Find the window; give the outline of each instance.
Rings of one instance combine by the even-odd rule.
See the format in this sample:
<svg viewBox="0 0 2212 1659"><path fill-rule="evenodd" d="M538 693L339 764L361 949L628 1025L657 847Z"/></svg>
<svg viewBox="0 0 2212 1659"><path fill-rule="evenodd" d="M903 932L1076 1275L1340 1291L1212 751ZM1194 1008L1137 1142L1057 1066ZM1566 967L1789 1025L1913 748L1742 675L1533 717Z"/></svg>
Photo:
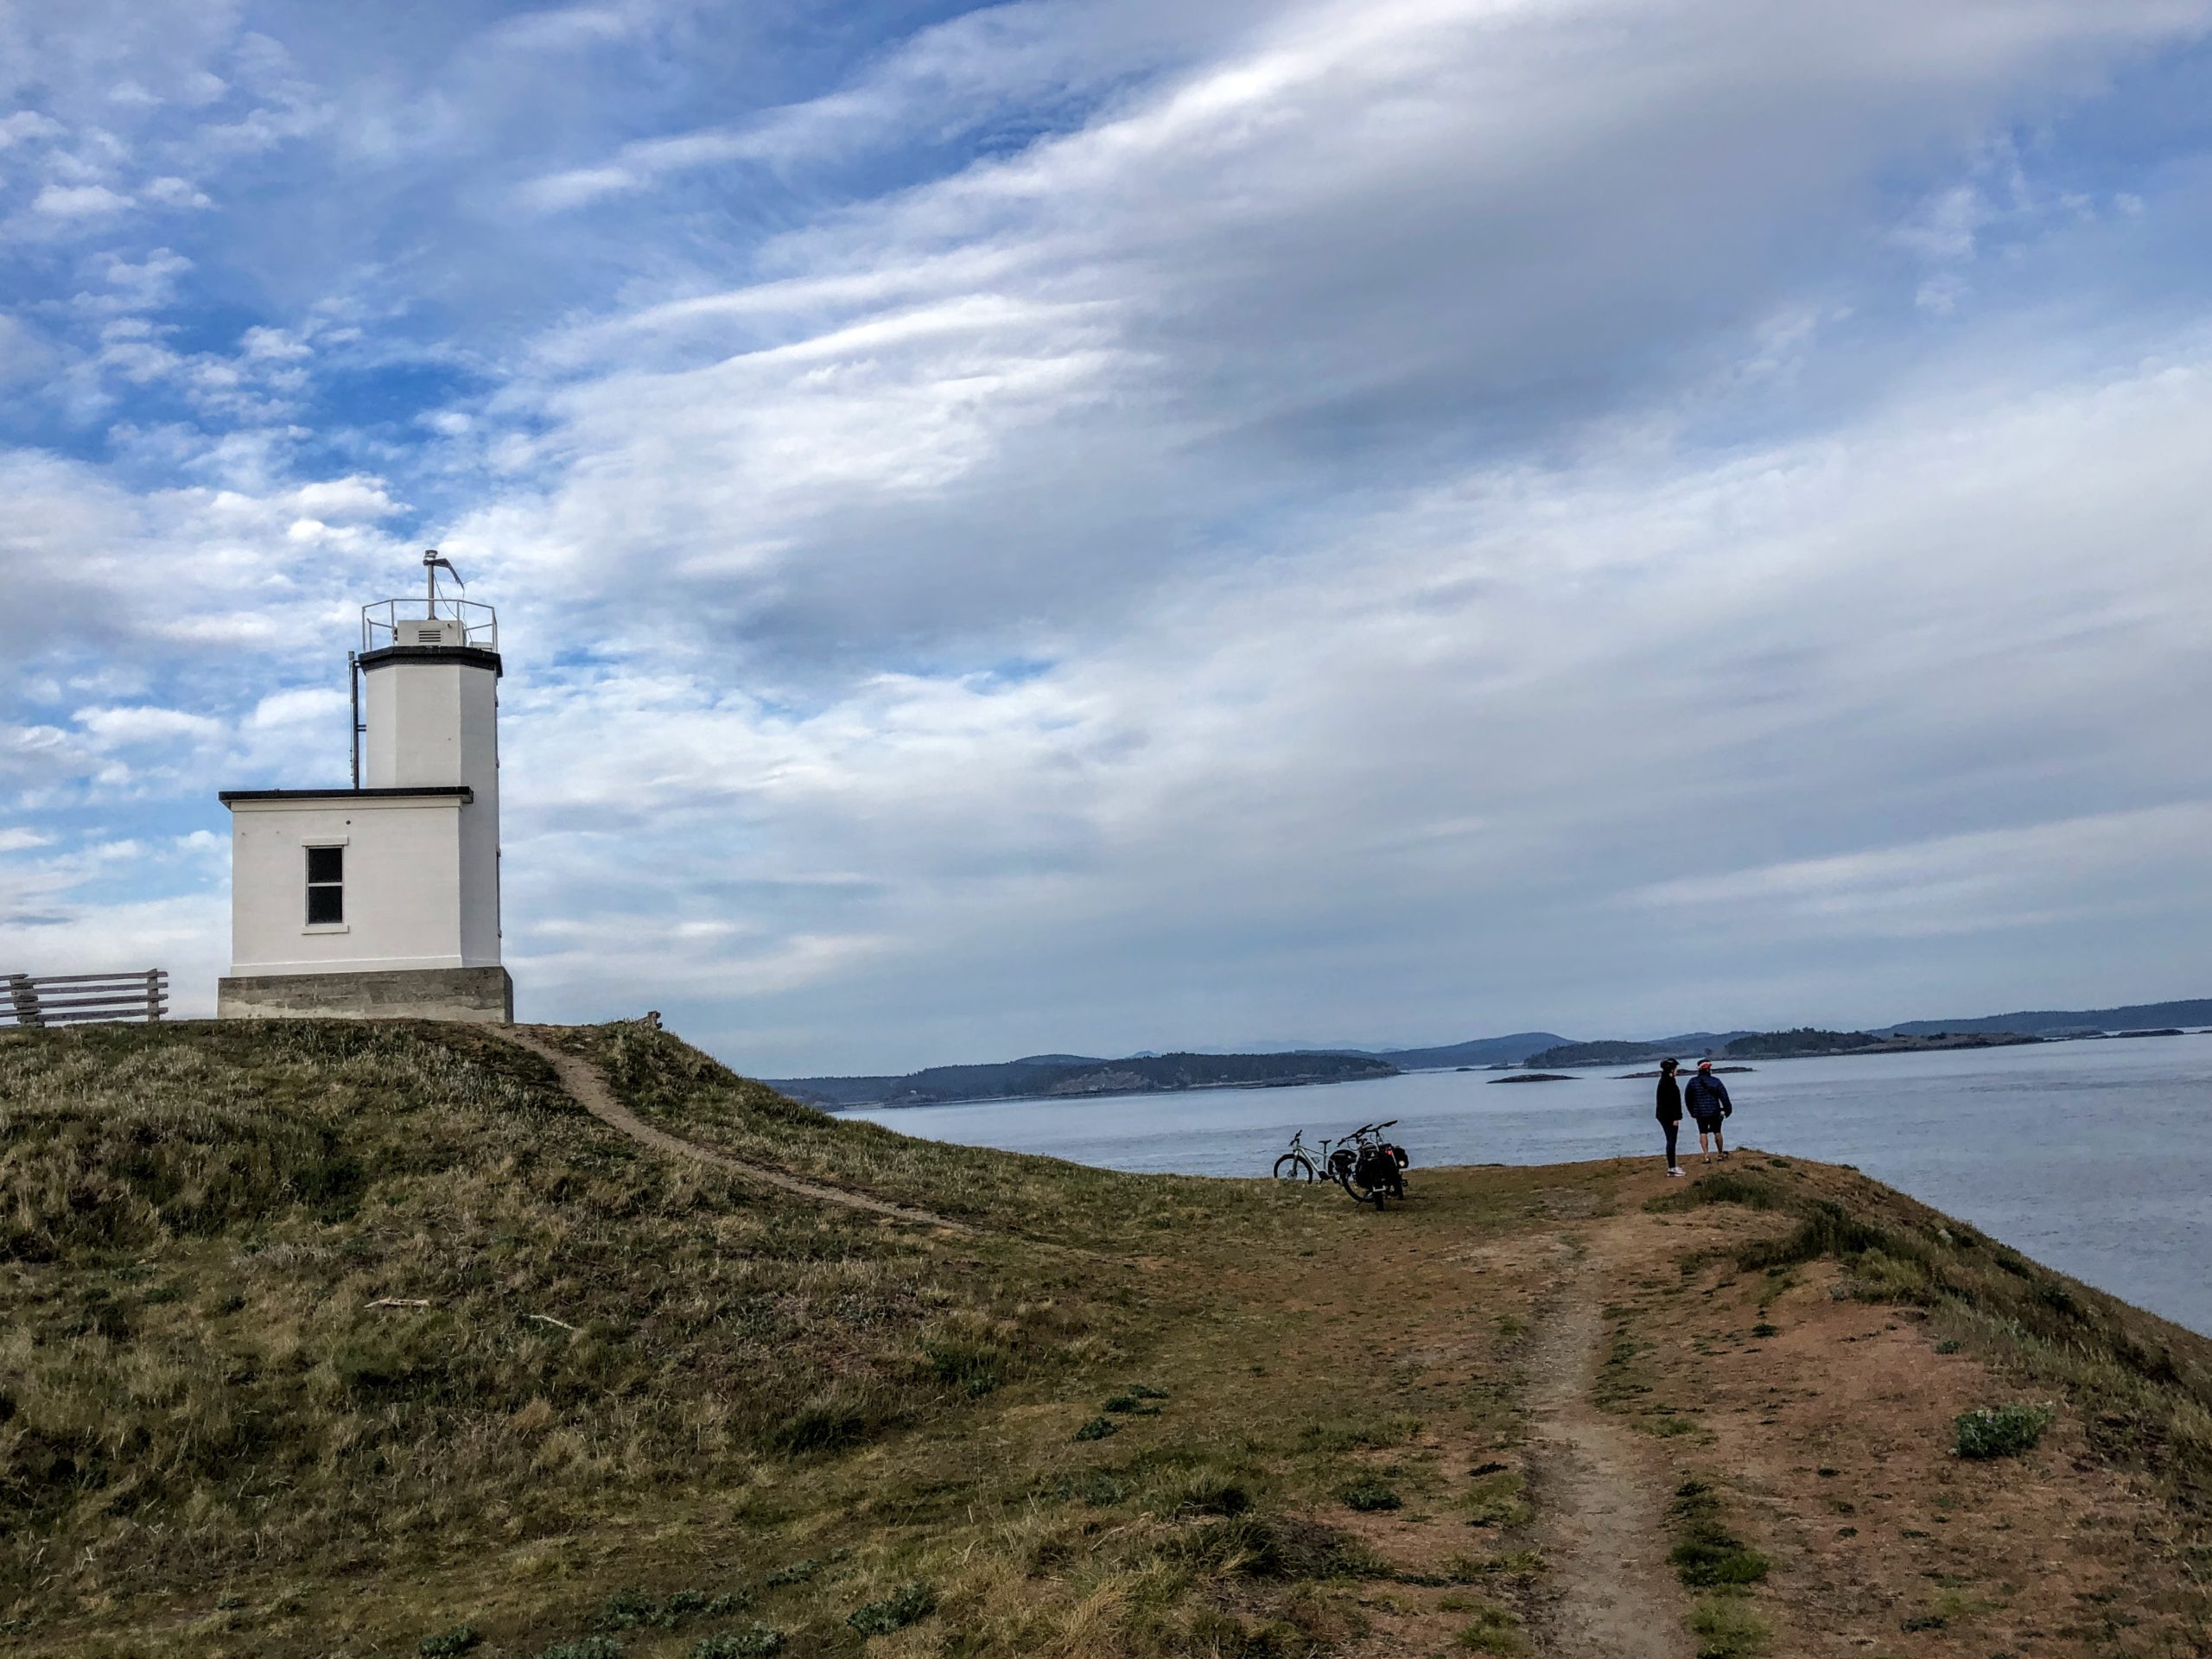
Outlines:
<svg viewBox="0 0 2212 1659"><path fill-rule="evenodd" d="M343 887L345 849L340 845L306 848L306 919L308 925L338 925L344 922Z"/></svg>

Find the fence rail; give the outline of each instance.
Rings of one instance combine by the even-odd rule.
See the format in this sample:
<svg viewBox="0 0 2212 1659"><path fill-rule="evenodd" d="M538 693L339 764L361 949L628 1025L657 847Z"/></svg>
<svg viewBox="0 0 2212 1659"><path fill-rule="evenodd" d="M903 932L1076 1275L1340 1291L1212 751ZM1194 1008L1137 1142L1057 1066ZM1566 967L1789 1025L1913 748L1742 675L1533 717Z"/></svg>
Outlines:
<svg viewBox="0 0 2212 1659"><path fill-rule="evenodd" d="M168 989L167 970L156 969L121 973L48 976L5 975L6 998L0 1009L10 1008L18 1027L43 1027L77 1022L161 1020L165 1016Z"/></svg>

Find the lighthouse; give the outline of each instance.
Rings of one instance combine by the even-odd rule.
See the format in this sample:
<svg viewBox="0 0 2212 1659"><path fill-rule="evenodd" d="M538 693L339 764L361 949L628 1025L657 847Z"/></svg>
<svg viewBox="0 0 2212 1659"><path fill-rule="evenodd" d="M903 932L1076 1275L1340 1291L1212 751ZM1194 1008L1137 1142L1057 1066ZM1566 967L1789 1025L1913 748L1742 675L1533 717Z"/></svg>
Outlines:
<svg viewBox="0 0 2212 1659"><path fill-rule="evenodd" d="M493 1022L512 1021L512 982L501 960L498 687L503 671L493 608L452 592L462 585L451 563L434 550L424 554L424 592L363 607L360 650L353 658L355 709L353 787L335 790L272 789L222 791L232 829L232 966L219 985L218 1017L415 1017Z"/></svg>

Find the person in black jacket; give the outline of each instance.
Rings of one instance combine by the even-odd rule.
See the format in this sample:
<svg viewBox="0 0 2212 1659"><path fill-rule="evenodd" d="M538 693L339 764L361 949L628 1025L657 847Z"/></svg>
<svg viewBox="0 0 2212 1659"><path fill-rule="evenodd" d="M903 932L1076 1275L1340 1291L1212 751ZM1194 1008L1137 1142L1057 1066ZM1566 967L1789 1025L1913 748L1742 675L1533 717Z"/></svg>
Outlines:
<svg viewBox="0 0 2212 1659"><path fill-rule="evenodd" d="M1677 1135L1683 1114L1682 1096L1675 1077L1679 1063L1671 1058L1662 1061L1656 1097L1656 1117L1664 1132L1667 1173L1671 1177L1679 1177L1682 1174L1676 1160Z"/></svg>
<svg viewBox="0 0 2212 1659"><path fill-rule="evenodd" d="M1711 1060L1701 1060L1686 1090L1686 1104L1699 1129L1701 1155L1709 1162L1716 1147L1720 1157L1729 1156L1722 1130L1723 1121L1733 1112L1726 1087L1713 1072Z"/></svg>

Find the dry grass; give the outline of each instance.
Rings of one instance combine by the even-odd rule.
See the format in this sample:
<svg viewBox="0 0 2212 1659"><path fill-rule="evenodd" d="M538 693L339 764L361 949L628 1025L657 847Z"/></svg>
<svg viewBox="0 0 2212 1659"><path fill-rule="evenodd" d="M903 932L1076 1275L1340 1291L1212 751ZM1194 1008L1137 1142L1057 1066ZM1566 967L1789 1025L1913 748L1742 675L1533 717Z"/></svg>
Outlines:
<svg viewBox="0 0 2212 1659"><path fill-rule="evenodd" d="M669 1132L806 1179L841 1185L1039 1240L1071 1243L1086 1249L1185 1249L1202 1234L1233 1220L1239 1234L1313 1213L1306 1196L1261 1184L1172 1176L1138 1176L1051 1159L1016 1156L905 1136L877 1124L831 1116L735 1073L669 1033L620 1024L547 1030L546 1036L597 1063L620 1099L640 1116Z"/></svg>
<svg viewBox="0 0 2212 1659"><path fill-rule="evenodd" d="M760 1651L894 1659L1316 1655L1421 1627L1435 1649L1516 1652L1541 1635L1541 1491L1497 1458L1522 1434L1519 1368L1562 1229L1605 1225L1628 1166L1424 1173L1413 1204L1380 1217L1324 1192L1132 1175L914 1141L799 1107L664 1035L616 1027L555 1034L599 1062L633 1110L669 1129L757 1160L969 1219L963 1233L806 1205L711 1168L646 1154L575 1108L535 1057L466 1027L266 1023L0 1033L0 1631L16 1652L78 1656L406 1655L467 1626L480 1659L620 1651L624 1659ZM1947 1333L2088 1425L2101 1451L2148 1468L2185 1514L2211 1465L2205 1344L2032 1265L1848 1173L1808 1166L1668 1194L1675 1208L1728 1199L1741 1221L1704 1231L1752 1270L1836 1254L1855 1295L1927 1302ZM1617 1319L1600 1395L1655 1421L1648 1353ZM1766 1638L1753 1608L1707 1603L1708 1651L1750 1653ZM1351 1509L1342 1494L1363 1481L1400 1495L1400 1508Z"/></svg>
<svg viewBox="0 0 2212 1659"><path fill-rule="evenodd" d="M1285 1229L1346 1226L1351 1211L1247 1184L1143 1179L908 1140L798 1107L668 1038L620 1028L572 1033L643 1114L762 1161L992 1223L959 1236L766 1195L720 1171L648 1155L577 1109L537 1058L467 1027L276 1021L0 1034L0 1630L54 1652L137 1654L151 1630L178 1652L401 1652L467 1624L487 1654L614 1639L636 1656L780 1637L779 1652L853 1651L864 1624L880 1651L924 1651L957 1624L963 1654L1308 1653L1347 1616L1309 1589L1355 1558L1325 1530L1292 1525L1249 1444L1179 1441L1164 1420L1179 1408L1128 1361L1212 1294L1207 1262L1249 1255ZM1110 1395L1144 1433L1084 1447L1071 1430Z"/></svg>
<svg viewBox="0 0 2212 1659"><path fill-rule="evenodd" d="M0 1035L0 1611L17 1618L100 1605L106 1598L313 1566L321 1573L392 1570L478 1533L508 1543L560 1536L616 1509L745 1484L763 1459L854 1445L1082 1352L1115 1314L1081 1293L1092 1266L990 1245L950 1250L908 1230L759 1198L718 1173L642 1156L575 1109L535 1058L464 1029L306 1023Z"/></svg>

